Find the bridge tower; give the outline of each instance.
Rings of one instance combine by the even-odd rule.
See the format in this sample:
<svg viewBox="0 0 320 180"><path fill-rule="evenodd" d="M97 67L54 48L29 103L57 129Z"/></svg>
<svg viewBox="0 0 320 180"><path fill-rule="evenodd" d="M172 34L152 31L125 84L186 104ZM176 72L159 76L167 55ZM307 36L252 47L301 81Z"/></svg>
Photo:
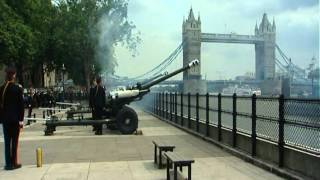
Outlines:
<svg viewBox="0 0 320 180"><path fill-rule="evenodd" d="M191 93L206 93L207 90L206 81L202 80L201 77L201 25L200 14L197 19L194 16L194 14L192 8L191 8L189 13L188 18L183 20L182 29L182 41L184 42L183 49L183 64L184 66L191 62L192 60L197 59L200 61L200 65L192 68L189 70L183 73L183 91L186 93L190 92Z"/></svg>
<svg viewBox="0 0 320 180"><path fill-rule="evenodd" d="M264 39L264 41L255 44L255 58L256 75L256 79L259 80L273 80L275 77L275 56L276 34L276 27L274 19L273 20L272 26L268 19L266 12L265 14L264 12L263 17L258 29L258 27L256 23L255 30L255 36L258 36Z"/></svg>

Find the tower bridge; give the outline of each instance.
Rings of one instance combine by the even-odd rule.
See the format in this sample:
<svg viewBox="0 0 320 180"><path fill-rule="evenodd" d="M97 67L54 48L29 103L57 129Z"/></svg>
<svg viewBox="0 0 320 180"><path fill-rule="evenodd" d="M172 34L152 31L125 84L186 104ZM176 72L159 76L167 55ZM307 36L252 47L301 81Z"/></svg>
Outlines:
<svg viewBox="0 0 320 180"><path fill-rule="evenodd" d="M265 80L271 80L271 84L275 77L275 70L276 62L275 64L276 34L276 28L275 21L271 24L267 17L266 13L263 14L262 20L259 26L256 24L254 32L254 35L240 35L232 33L230 34L202 33L201 30L201 21L200 14L196 20L195 16L191 7L187 20L183 20L182 29L182 39L184 43L183 48L183 64L186 65L194 59L199 59L201 63L201 43L230 43L251 44L255 44L255 62L256 80L264 81ZM207 88L206 83L201 77L201 66L198 66L184 73L183 77L184 87L184 92L189 92L193 93L198 92L206 92Z"/></svg>
<svg viewBox="0 0 320 180"><path fill-rule="evenodd" d="M201 36L201 42L206 42L225 43L233 43L248 44L252 44L263 43L264 41L265 40L261 37L253 35L247 35L229 34L225 34L207 33L202 33Z"/></svg>
<svg viewBox="0 0 320 180"><path fill-rule="evenodd" d="M125 78L117 77L115 78L116 84L134 84L159 75L165 71L170 64L175 61L180 53L183 52L183 66L184 66L194 59L198 59L201 61L201 43L225 43L248 44L254 45L255 55L255 80L253 81L254 85L260 87L264 95L278 94L282 93L289 97L290 93L290 86L303 91L310 88L315 92L319 91L319 87L313 86L311 80L307 78L306 71L303 69L292 63L291 59L284 53L276 43L276 28L275 21L271 22L269 21L266 13L264 13L261 21L258 27L258 23L255 26L253 35L244 35L232 33L228 34L210 33L205 33L201 31L201 20L199 15L196 20L192 9L190 9L188 18L183 20L182 27L182 42L170 55L158 65L149 71L141 75L134 78ZM183 74L183 81L176 81L164 82L161 84L168 84L172 85L174 83L179 86L179 89L183 87L183 92L198 93L205 93L212 90L215 85L220 85L220 81L211 81L203 80L201 76L201 63L200 65L191 69ZM276 67L282 72L281 77L275 73ZM241 82L245 84L252 84L252 82ZM234 81L237 85L240 82ZM276 51L278 55L276 58Z"/></svg>

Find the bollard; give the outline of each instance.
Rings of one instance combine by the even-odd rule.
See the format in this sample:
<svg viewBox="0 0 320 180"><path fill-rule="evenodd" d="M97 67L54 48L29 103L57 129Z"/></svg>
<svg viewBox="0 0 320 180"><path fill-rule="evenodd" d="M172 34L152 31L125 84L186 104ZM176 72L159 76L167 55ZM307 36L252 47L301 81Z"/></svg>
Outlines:
<svg viewBox="0 0 320 180"><path fill-rule="evenodd" d="M42 156L42 149L41 148L37 148L36 151L36 155L37 167L42 167L42 159L43 161Z"/></svg>

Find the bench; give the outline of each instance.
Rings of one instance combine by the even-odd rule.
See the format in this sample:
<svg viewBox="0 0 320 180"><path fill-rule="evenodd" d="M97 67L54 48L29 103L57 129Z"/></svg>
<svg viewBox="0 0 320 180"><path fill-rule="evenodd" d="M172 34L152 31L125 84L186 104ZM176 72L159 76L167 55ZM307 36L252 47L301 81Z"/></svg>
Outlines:
<svg viewBox="0 0 320 180"><path fill-rule="evenodd" d="M158 164L158 169L163 168L162 156L162 152L166 152L170 151L172 152L175 147L174 145L170 145L166 143L158 141L152 141L154 145L154 163L157 164ZM159 149L159 156L157 153L157 149Z"/></svg>
<svg viewBox="0 0 320 180"><path fill-rule="evenodd" d="M177 168L179 167L180 171L182 172L184 166L187 166L188 168L188 180L191 180L191 164L194 163L194 160L189 158L187 158L177 153L173 152L167 152L163 155L166 156L167 162L167 180L170 180L170 167L172 164L173 168L173 179L176 180L178 179L178 172ZM183 177L182 173L179 172L179 175ZM185 179L187 178L183 178L181 179Z"/></svg>

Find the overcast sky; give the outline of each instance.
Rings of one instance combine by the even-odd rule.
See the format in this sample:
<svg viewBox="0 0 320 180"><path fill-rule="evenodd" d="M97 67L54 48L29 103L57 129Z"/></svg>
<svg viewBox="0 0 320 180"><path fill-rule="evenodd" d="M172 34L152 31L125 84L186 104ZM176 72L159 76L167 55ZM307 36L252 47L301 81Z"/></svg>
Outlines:
<svg viewBox="0 0 320 180"><path fill-rule="evenodd" d="M291 57L294 63L304 68L307 66L313 56L319 59L319 0L229 0L225 1L217 0L130 0L129 5L128 14L130 21L133 21L141 35L142 42L137 49L139 53L136 57L132 57L130 52L124 48L120 47L116 47L116 55L118 59L118 66L116 69L116 74L122 76L135 77L151 69L165 59L181 42L182 36L181 29L183 17L187 17L191 5L196 17L200 14L202 25L202 32L213 33L227 33L234 32L238 34L250 35L254 34L254 29L256 22L260 23L264 12L268 14L269 21L275 20L277 29L276 38L277 43L287 56ZM213 43L202 43L201 53L202 71L202 77L209 79L229 79L247 72L254 72L255 64L255 60L254 45L229 44ZM171 71L182 66L182 52L168 70ZM179 76L175 78L180 78L183 76Z"/></svg>

